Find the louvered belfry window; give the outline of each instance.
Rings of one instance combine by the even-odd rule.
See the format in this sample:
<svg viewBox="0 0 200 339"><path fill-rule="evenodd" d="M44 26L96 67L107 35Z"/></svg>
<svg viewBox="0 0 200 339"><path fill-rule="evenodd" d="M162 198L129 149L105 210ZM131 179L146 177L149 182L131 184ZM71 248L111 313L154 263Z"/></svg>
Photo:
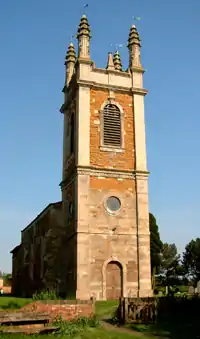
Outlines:
<svg viewBox="0 0 200 339"><path fill-rule="evenodd" d="M108 104L104 107L103 112L103 144L106 146L117 147L121 147L122 140L121 139L121 113L119 109L116 105L112 104Z"/></svg>

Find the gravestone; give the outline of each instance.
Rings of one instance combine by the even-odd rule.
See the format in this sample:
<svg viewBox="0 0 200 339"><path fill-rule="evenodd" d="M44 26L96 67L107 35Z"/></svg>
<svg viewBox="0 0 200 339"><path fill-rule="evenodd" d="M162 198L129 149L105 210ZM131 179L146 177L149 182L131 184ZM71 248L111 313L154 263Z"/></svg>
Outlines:
<svg viewBox="0 0 200 339"><path fill-rule="evenodd" d="M195 294L195 288L193 286L189 286L188 290L188 294L192 295Z"/></svg>
<svg viewBox="0 0 200 339"><path fill-rule="evenodd" d="M200 294L200 281L198 281L197 284L197 293Z"/></svg>

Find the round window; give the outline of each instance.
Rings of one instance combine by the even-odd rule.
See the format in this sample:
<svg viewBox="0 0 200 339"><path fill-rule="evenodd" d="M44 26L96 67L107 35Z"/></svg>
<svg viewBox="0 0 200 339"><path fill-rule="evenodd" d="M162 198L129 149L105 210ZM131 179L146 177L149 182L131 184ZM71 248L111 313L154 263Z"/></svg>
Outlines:
<svg viewBox="0 0 200 339"><path fill-rule="evenodd" d="M117 212L120 208L121 207L121 203L119 199L116 197L112 196L108 198L106 204L108 211L109 211L113 213L113 212Z"/></svg>

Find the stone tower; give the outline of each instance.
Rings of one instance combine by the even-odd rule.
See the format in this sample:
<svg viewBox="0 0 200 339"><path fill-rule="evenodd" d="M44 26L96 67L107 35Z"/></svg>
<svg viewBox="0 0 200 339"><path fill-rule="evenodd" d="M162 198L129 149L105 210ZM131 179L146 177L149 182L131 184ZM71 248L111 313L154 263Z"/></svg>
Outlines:
<svg viewBox="0 0 200 339"><path fill-rule="evenodd" d="M148 174L146 160L145 126L144 115L144 96L148 93L143 87L143 69L140 58L140 40L136 27L132 26L130 30L128 42L129 58L129 66L127 71L123 71L119 53L108 53L108 62L105 69L97 68L90 57L90 28L87 18L84 14L80 22L77 35L78 45L77 57L73 43L69 45L66 57L66 76L64 90L64 103L61 108L64 118L63 177L61 184L64 219L67 234L66 247L66 281L68 294L81 299L87 299L93 296L98 300L115 299L121 296L135 296L146 297L152 295L150 261L150 244L148 198Z"/></svg>

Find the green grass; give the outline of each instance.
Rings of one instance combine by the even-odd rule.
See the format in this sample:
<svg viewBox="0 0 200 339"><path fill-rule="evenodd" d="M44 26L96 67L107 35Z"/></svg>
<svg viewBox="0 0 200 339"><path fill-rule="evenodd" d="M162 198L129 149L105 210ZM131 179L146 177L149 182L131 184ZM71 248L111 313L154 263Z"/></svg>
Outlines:
<svg viewBox="0 0 200 339"><path fill-rule="evenodd" d="M160 327L154 324L150 325L140 324L129 324L124 326L125 328L132 329L134 331L135 331L146 334L146 335L151 334L151 335L160 336L164 338L165 337L170 337L171 334L170 334L169 330L165 329L165 327Z"/></svg>
<svg viewBox="0 0 200 339"><path fill-rule="evenodd" d="M108 317L112 317L117 309L118 305L119 305L119 301L97 301L95 305L95 312L97 317L99 318Z"/></svg>
<svg viewBox="0 0 200 339"><path fill-rule="evenodd" d="M71 339L69 338L78 339L135 339L139 337L136 337L131 334L124 333L120 333L109 331L99 328L89 328L82 332L72 337L73 336L60 336L51 334L47 335L37 335L33 337L36 339ZM0 339L27 339L31 337L27 335L14 334L12 335L0 334ZM145 339L149 339L150 338L144 337L141 338Z"/></svg>
<svg viewBox="0 0 200 339"><path fill-rule="evenodd" d="M113 332L109 331L99 328L100 329L91 329L87 331L80 336L81 339L134 339L139 338L132 335L133 334L121 333ZM148 339L147 337L143 337L143 339Z"/></svg>
<svg viewBox="0 0 200 339"><path fill-rule="evenodd" d="M7 296L0 296L0 310L18 309L24 306L32 301L32 299L24 298L19 298Z"/></svg>

